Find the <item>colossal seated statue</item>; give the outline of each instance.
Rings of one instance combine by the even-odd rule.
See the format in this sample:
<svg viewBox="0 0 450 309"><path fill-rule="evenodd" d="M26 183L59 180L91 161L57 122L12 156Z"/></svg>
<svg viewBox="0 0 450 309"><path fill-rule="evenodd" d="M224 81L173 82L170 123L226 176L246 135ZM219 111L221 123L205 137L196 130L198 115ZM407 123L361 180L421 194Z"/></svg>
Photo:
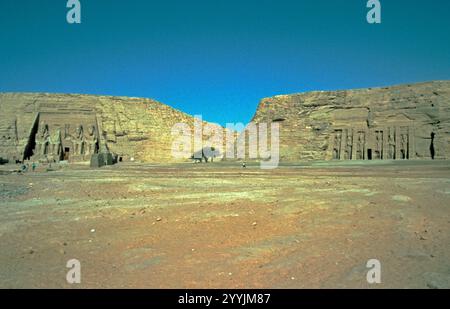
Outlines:
<svg viewBox="0 0 450 309"><path fill-rule="evenodd" d="M48 125L44 122L43 121L39 127L39 130L36 136L36 148L35 155L41 156L45 156L49 153L50 138Z"/></svg>

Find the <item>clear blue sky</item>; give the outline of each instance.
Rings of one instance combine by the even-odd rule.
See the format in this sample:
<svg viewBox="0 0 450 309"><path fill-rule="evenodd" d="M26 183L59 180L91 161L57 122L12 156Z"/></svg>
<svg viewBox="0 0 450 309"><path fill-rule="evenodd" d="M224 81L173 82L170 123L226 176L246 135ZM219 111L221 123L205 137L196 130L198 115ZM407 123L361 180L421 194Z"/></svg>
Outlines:
<svg viewBox="0 0 450 309"><path fill-rule="evenodd" d="M419 81L450 79L450 0L382 0L382 25L369 25L366 21L366 0L313 0L309 1L257 0L159 0L82 0L82 25L70 25L66 23L66 0L0 0L0 92L46 92L121 95L153 98L190 114L202 114L205 120L221 123L232 122L249 122L260 99L269 96L315 90L338 89L378 86Z"/></svg>

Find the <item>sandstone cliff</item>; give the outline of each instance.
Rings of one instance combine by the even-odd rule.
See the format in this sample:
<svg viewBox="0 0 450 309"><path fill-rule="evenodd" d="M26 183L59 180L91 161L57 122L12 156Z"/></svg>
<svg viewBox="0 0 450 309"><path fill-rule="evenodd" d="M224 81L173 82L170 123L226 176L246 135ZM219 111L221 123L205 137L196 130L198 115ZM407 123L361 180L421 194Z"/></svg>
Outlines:
<svg viewBox="0 0 450 309"><path fill-rule="evenodd" d="M98 137L111 151L120 155L123 160L133 159L148 162L170 162L178 161L171 156L171 149L173 138L171 134L172 126L176 123L186 123L193 128L193 118L188 115L156 101L149 99L105 96L58 94L34 93L5 93L0 95L0 155L11 160L22 158L32 135L37 135L35 126L45 124L53 135L57 130L63 140L80 133L79 128L84 126L84 135L87 135L88 128L92 127L98 131ZM73 152L72 145L65 150ZM81 158L85 161L89 160L88 156Z"/></svg>
<svg viewBox="0 0 450 309"><path fill-rule="evenodd" d="M281 161L324 160L336 159L347 160L386 159L431 159L433 150L436 159L450 158L450 81L437 81L416 84L388 87L338 91L319 91L297 94L278 96L262 99L252 121L259 122L280 122L280 153Z"/></svg>
<svg viewBox="0 0 450 309"><path fill-rule="evenodd" d="M272 97L261 100L253 120L257 123L280 123L280 162L311 160L364 160L389 159L393 160L416 159L450 159L450 81L437 81L410 85L338 91L322 91ZM146 162L172 162L180 160L172 157L171 149L174 139L170 133L175 123L187 123L192 129L194 121L192 117L156 101L149 99L105 96L29 93L0 93L0 157L14 161L31 156L34 160L41 153L51 158L66 159L70 161L86 161L99 146L108 148L125 160L135 159ZM224 130L216 125L216 130Z"/></svg>

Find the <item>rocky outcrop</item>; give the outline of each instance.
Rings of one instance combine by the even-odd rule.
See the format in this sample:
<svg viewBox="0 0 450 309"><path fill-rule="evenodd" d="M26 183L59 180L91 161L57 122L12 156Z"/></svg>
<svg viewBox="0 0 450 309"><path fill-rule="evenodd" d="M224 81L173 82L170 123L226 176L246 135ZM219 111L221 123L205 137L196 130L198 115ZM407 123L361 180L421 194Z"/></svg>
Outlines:
<svg viewBox="0 0 450 309"><path fill-rule="evenodd" d="M389 87L339 91L320 91L288 95L283 95L262 99L252 121L259 122L280 122L280 161L327 160L416 159L450 159L450 81L436 81L409 85L404 85Z"/></svg>
<svg viewBox="0 0 450 309"><path fill-rule="evenodd" d="M450 159L450 81L432 82L381 88L337 91L324 91L278 96L261 100L253 120L257 123L269 123L277 122L280 126L280 161L330 160L421 159ZM181 160L173 157L171 152L173 143L172 128L176 123L184 123L193 128L194 120L188 115L151 99L102 96L32 93L6 93L0 95L0 157L11 162L25 158L53 160L89 161L93 154L113 152L118 155L118 160L137 160L145 162L175 162ZM226 136L226 132L219 125L214 127ZM203 141L208 140L208 136L203 136ZM190 153L196 153L193 146ZM196 145L202 147L208 144Z"/></svg>
<svg viewBox="0 0 450 309"><path fill-rule="evenodd" d="M175 123L186 123L193 128L193 118L188 115L156 101L150 99L103 96L33 93L5 93L0 95L0 107L2 112L0 116L0 156L14 161L29 157L32 159L46 157L52 159L66 159L70 161L89 161L92 154L96 152L103 147L118 155L121 160L138 160L146 162L173 162L179 160L172 157L171 150L173 139L170 131Z"/></svg>

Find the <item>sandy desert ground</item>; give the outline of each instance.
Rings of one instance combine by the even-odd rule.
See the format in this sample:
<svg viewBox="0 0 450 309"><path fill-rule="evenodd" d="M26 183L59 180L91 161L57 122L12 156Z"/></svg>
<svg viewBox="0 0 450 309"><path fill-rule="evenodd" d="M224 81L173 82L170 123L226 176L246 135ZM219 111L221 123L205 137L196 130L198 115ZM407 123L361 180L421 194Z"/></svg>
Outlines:
<svg viewBox="0 0 450 309"><path fill-rule="evenodd" d="M283 166L275 170L261 170L256 164L244 169L236 163L153 165L125 163L92 171L87 165L54 166L52 171L41 165L35 172L23 174L11 173L14 166L1 166L0 174L0 288L450 288L450 161L399 162L373 161L302 164ZM82 283L77 286L66 283L66 262L73 257L81 262ZM382 284L367 284L367 260L377 258L382 265Z"/></svg>

